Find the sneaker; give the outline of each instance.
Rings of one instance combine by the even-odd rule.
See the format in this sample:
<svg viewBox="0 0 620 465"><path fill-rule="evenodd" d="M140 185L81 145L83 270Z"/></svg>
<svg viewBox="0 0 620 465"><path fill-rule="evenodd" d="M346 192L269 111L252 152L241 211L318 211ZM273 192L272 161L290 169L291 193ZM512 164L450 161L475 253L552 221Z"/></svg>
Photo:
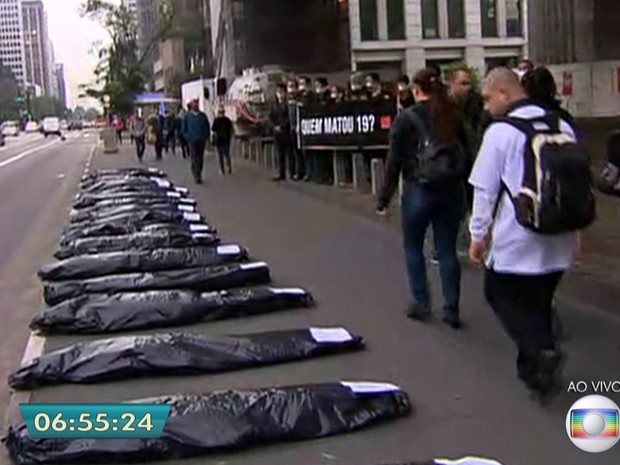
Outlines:
<svg viewBox="0 0 620 465"><path fill-rule="evenodd" d="M413 320L424 321L428 319L431 315L431 311L430 306L426 306L418 303L415 303L410 305L407 311L407 317Z"/></svg>
<svg viewBox="0 0 620 465"><path fill-rule="evenodd" d="M439 261L437 256L436 253L433 253L430 258L430 260L429 260L432 265L437 266L439 265Z"/></svg>

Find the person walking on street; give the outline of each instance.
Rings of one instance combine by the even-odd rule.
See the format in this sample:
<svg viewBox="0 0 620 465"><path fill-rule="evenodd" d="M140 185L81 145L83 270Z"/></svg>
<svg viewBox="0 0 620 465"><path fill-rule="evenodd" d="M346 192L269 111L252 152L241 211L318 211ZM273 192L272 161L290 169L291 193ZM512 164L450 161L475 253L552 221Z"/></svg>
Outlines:
<svg viewBox="0 0 620 465"><path fill-rule="evenodd" d="M564 359L552 329L552 304L554 295L563 275L572 265L578 248L578 232L594 221L595 203L587 155L578 143L571 127L555 113L528 98L517 74L507 68L496 68L487 75L483 89L485 108L495 119L485 132L469 181L474 188L474 203L470 227L471 241L469 256L473 264L485 268L484 292L486 299L508 334L518 346L517 374L533 395L544 404L561 391L561 370ZM536 179L545 179L542 187Z"/></svg>
<svg viewBox="0 0 620 465"><path fill-rule="evenodd" d="M183 134L183 123L185 116L185 111L182 109L180 109L175 119L175 132L177 136L177 141L181 148L182 152L182 157L185 159L189 157L189 148Z"/></svg>
<svg viewBox="0 0 620 465"><path fill-rule="evenodd" d="M217 116L214 121L212 127L212 131L214 135L214 140L219 159L220 169L221 174L232 174L232 170L230 153L230 149L233 132L233 126L232 122L225 114L225 110L223 106L218 107ZM227 172L225 169L225 162L227 166Z"/></svg>
<svg viewBox="0 0 620 465"><path fill-rule="evenodd" d="M440 277L444 300L443 321L454 329L462 327L460 317L461 267L457 256L456 245L459 228L465 212L465 184L468 153L464 119L455 102L448 96L442 83L432 70L424 69L416 74L413 81L413 91L416 104L400 112L395 119L391 132L385 182L377 206L377 214L386 216L388 206L398 186L401 172L405 181L401 208L405 258L412 300L407 313L408 317L414 320L426 320L431 314L431 305L424 252L424 245L427 228L432 224L435 245L438 253Z"/></svg>
<svg viewBox="0 0 620 465"><path fill-rule="evenodd" d="M146 131L147 129L145 121L138 115L135 115L132 121L130 133L133 141L134 141L136 149L136 154L139 162L142 162L145 150L146 142Z"/></svg>
<svg viewBox="0 0 620 465"><path fill-rule="evenodd" d="M183 123L183 134L188 144L190 152L192 173L197 184L203 184L202 176L204 161L204 156L206 145L210 137L210 126L207 115L199 109L199 103L197 99L193 99L188 105L188 112L185 117Z"/></svg>

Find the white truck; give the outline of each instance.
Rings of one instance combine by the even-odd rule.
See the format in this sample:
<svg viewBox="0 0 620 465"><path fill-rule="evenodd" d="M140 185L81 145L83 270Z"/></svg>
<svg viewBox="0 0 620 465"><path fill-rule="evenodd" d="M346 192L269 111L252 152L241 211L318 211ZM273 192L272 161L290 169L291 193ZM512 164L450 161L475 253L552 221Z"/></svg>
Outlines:
<svg viewBox="0 0 620 465"><path fill-rule="evenodd" d="M187 105L191 100L198 99L200 110L206 114L211 123L215 117L220 100L217 96L216 89L216 79L200 79L184 83L181 88L182 100L182 105L184 109L187 109Z"/></svg>

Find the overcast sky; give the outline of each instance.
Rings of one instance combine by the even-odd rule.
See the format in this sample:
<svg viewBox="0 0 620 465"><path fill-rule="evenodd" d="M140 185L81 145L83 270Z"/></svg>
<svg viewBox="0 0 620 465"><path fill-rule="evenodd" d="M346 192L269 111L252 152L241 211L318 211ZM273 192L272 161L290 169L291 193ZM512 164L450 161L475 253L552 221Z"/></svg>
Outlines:
<svg viewBox="0 0 620 465"><path fill-rule="evenodd" d="M49 29L49 34L54 46L56 62L63 63L64 65L68 96L68 106L72 108L77 104L86 106L93 105L92 101L86 100L78 101L78 96L80 92L78 88L80 84L92 82L93 76L93 70L97 61L89 52L95 42L106 38L106 33L97 23L86 18L81 17L79 11L83 0L43 0L48 13Z"/></svg>

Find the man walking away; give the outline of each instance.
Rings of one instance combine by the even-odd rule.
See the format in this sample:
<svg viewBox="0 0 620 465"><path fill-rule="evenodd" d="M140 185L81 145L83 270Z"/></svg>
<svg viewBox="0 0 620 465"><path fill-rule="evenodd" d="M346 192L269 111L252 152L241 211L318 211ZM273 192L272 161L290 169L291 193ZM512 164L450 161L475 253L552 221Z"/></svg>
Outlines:
<svg viewBox="0 0 620 465"><path fill-rule="evenodd" d="M131 129L131 136L135 144L136 148L136 154L139 162L142 162L145 150L146 139L146 124L144 120L139 115L135 115L132 122Z"/></svg>
<svg viewBox="0 0 620 465"><path fill-rule="evenodd" d="M215 145L217 148L220 166L220 170L222 175L226 174L225 167L225 161L228 168L226 173L231 174L232 170L230 154L230 149L233 130L233 126L232 122L225 114L225 110L223 106L219 106L218 109L217 116L214 121L212 127L212 132L214 133Z"/></svg>
<svg viewBox="0 0 620 465"><path fill-rule="evenodd" d="M515 73L507 68L495 68L486 78L483 90L486 110L497 119L487 129L469 180L474 188L474 205L470 226L472 240L469 252L470 260L477 265L486 267L484 289L486 298L510 337L515 341L518 349L517 373L535 398L544 404L561 391L561 368L564 358L552 331L552 303L556 289L565 271L572 266L578 242L576 234L594 221L595 203L587 155L576 141L575 136L569 125L554 113L529 100Z"/></svg>
<svg viewBox="0 0 620 465"><path fill-rule="evenodd" d="M188 112L184 118L183 127L183 134L189 146L191 161L191 165L192 173L197 184L202 184L202 174L204 162L204 154L207 142L210 136L210 125L207 116L199 108L199 104L197 99L190 101L188 108Z"/></svg>

